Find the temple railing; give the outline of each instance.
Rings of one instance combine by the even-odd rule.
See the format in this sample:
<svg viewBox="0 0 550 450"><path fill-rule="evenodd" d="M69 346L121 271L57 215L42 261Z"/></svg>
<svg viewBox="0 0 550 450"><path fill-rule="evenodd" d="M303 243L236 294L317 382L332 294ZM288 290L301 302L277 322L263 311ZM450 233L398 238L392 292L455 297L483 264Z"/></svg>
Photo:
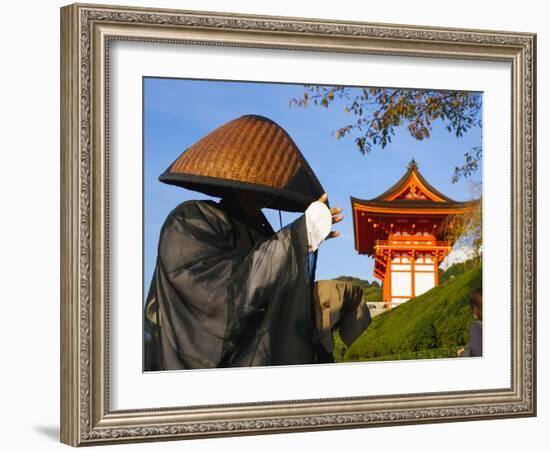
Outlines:
<svg viewBox="0 0 550 450"><path fill-rule="evenodd" d="M449 241L429 241L417 239L412 239L408 240L376 240L374 247L376 259L379 264L384 265L383 261L392 257L392 252L420 252L424 253L429 252L440 262L451 250L452 246Z"/></svg>
<svg viewBox="0 0 550 450"><path fill-rule="evenodd" d="M420 246L428 248L447 247L451 247L450 241L435 241L432 239L429 240L420 236L412 236L406 239L400 238L401 239L383 240L375 240L375 247L379 246L384 247L400 246L407 245L416 246Z"/></svg>

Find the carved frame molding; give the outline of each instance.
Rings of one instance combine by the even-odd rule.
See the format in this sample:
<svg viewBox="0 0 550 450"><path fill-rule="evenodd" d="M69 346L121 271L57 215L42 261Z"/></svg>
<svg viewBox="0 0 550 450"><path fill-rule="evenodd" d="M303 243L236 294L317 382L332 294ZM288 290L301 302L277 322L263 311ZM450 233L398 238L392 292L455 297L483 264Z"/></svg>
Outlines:
<svg viewBox="0 0 550 450"><path fill-rule="evenodd" d="M61 441L74 446L137 441L298 431L527 416L536 415L536 279L536 249L535 96L536 38L535 34L363 23L291 18L75 4L61 9L61 229ZM345 52L436 58L507 61L512 67L512 287L512 387L508 389L311 400L150 410L110 411L108 392L108 224L108 89L109 45L114 40L231 46L304 51Z"/></svg>

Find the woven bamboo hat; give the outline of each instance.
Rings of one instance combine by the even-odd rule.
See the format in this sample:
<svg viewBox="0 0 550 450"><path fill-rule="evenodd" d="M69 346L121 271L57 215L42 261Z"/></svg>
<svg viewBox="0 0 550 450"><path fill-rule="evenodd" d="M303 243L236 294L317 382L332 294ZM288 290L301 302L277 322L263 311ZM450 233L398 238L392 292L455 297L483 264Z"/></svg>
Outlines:
<svg viewBox="0 0 550 450"><path fill-rule="evenodd" d="M304 211L311 202L319 198L324 191L320 183L296 145L286 131L273 121L265 117L254 115L245 115L229 122L206 135L182 153L158 179L162 182L179 186L217 197L223 197L228 190L234 189L254 191L268 194L272 201L267 207L289 211Z"/></svg>

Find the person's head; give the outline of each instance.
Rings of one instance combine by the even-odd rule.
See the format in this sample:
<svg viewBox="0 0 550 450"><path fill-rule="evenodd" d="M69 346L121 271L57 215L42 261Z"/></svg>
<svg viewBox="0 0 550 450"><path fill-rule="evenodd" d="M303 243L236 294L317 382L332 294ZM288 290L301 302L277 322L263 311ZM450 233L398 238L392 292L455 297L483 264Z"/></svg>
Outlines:
<svg viewBox="0 0 550 450"><path fill-rule="evenodd" d="M230 197L234 199L238 202L245 207L249 207L253 210L259 210L265 208L269 208L273 204L274 200L273 196L260 192L253 191L249 190L233 190Z"/></svg>
<svg viewBox="0 0 550 450"><path fill-rule="evenodd" d="M247 190L235 189L228 189L222 193L222 201L226 206L230 207L233 212L239 214L243 214L250 218L257 218L262 217L261 209L268 208L273 204L273 197L264 193Z"/></svg>
<svg viewBox="0 0 550 450"><path fill-rule="evenodd" d="M482 287L471 290L470 299L470 304L473 316L475 320L482 320Z"/></svg>
<svg viewBox="0 0 550 450"><path fill-rule="evenodd" d="M176 185L215 197L230 198L235 196L234 192L239 192L238 197L239 202L249 205L295 212L302 212L325 191L290 135L283 128L270 119L255 115L245 115L229 122L214 130L187 149L173 162L159 178L161 182Z"/></svg>

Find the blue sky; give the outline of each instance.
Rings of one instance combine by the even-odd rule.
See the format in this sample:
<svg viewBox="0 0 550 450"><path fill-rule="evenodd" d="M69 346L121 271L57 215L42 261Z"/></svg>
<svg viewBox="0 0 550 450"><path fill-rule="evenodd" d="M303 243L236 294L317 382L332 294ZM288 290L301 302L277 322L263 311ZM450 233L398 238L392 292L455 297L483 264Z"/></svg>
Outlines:
<svg viewBox="0 0 550 450"><path fill-rule="evenodd" d="M171 79L144 78L144 85L144 289L147 294L155 264L159 232L168 213L181 202L192 199L207 199L203 194L159 182L158 177L183 151L209 132L231 120L245 114L257 114L271 118L289 133L313 169L329 196L332 206L343 206L344 221L335 226L341 233L340 237L325 242L320 248L316 278L324 279L347 275L373 280L373 262L369 257L358 255L354 249L350 196L368 199L380 194L397 181L406 170L408 162L414 158L418 164L421 172L431 184L448 196L459 201L472 199L472 181L481 182L481 169L469 180L462 179L456 184L451 183L453 168L463 164L465 152L481 143L481 130L475 127L459 139L447 131L440 122L435 122L430 139L423 141L414 140L403 127L398 130L390 145L383 149L376 147L370 154L362 155L351 138L336 140L332 133L339 127L353 122L354 116L344 111L343 103L335 103L328 108L312 107L305 108L289 107L289 99L303 96L304 85ZM279 229L278 211L264 210L274 229ZM295 219L297 214L283 212L283 226Z"/></svg>

